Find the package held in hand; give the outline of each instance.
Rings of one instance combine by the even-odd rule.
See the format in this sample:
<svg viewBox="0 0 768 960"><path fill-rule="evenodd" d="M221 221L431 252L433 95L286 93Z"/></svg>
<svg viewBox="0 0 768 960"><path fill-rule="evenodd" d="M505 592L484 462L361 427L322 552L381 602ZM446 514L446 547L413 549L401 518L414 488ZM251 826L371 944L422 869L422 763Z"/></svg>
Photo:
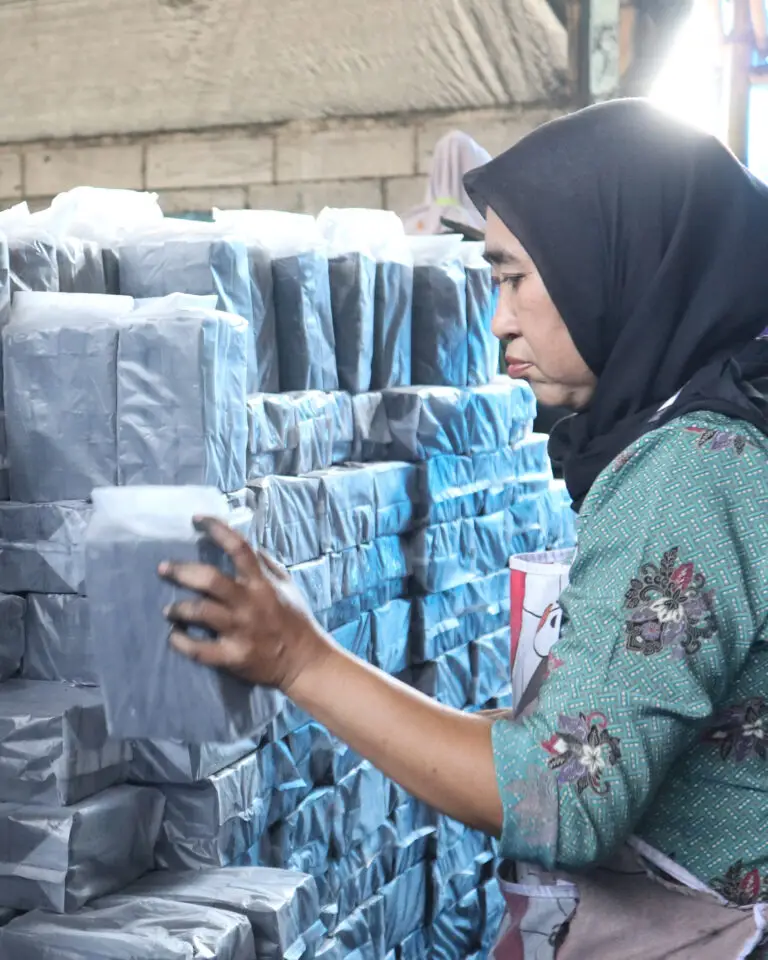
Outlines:
<svg viewBox="0 0 768 960"><path fill-rule="evenodd" d="M222 552L193 527L192 518L198 515L217 516L248 537L252 518L249 511L230 513L225 497L212 488L135 487L94 490L94 514L86 539L86 584L91 607L91 633L101 679L110 733L115 737L181 740L188 743L229 742L261 732L279 711L283 697L275 690L252 686L229 675L195 663L173 650L169 643L171 628L163 613L164 608L189 594L158 578L158 565L167 560L213 564L230 573L230 565Z"/></svg>

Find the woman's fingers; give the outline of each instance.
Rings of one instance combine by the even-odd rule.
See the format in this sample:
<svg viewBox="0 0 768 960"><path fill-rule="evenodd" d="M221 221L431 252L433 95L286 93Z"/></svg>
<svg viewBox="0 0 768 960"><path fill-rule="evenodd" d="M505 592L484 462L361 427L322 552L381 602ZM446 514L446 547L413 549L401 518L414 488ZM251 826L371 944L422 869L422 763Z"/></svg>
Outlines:
<svg viewBox="0 0 768 960"><path fill-rule="evenodd" d="M168 562L160 565L159 570L160 576L176 585L208 596L228 606L234 605L241 596L242 588L238 583L223 574L214 567L200 564L179 564Z"/></svg>
<svg viewBox="0 0 768 960"><path fill-rule="evenodd" d="M194 625L206 627L218 634L227 632L232 624L232 614L228 608L218 603L208 600L200 601L185 601L174 604L163 611L170 623Z"/></svg>
<svg viewBox="0 0 768 960"><path fill-rule="evenodd" d="M224 523L216 518L204 517L196 517L194 521L197 528L202 531L230 557L240 578L247 579L262 577L262 572L254 552L247 540Z"/></svg>

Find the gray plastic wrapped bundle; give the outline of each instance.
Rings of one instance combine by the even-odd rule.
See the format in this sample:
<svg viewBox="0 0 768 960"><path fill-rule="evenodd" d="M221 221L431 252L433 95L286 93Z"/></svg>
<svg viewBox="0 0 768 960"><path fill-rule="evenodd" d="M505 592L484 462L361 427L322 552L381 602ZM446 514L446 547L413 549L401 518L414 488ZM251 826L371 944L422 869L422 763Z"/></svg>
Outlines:
<svg viewBox="0 0 768 960"><path fill-rule="evenodd" d="M219 311L242 318L246 324L245 344L249 392L259 389L255 340L252 329L253 315L250 266L245 244L222 229L219 225L195 221L166 218L160 223L140 232L119 248L120 292L136 298L162 298L175 294L216 298L215 306Z"/></svg>
<svg viewBox="0 0 768 960"><path fill-rule="evenodd" d="M11 593L23 592L69 594L84 593L84 539L92 508L86 501L66 501L49 503L0 503L0 591Z"/></svg>
<svg viewBox="0 0 768 960"><path fill-rule="evenodd" d="M0 800L57 806L75 804L101 791L125 781L132 752L130 744L108 738L102 700L97 690L78 689L64 684L17 680L12 680L4 684L0 701Z"/></svg>
<svg viewBox="0 0 768 960"><path fill-rule="evenodd" d="M466 276L461 254L462 241L459 235L409 238L414 262L413 289L412 362L412 384L466 387L468 380L468 353Z"/></svg>
<svg viewBox="0 0 768 960"><path fill-rule="evenodd" d="M354 439L351 460L365 462L384 460L390 457L392 442L383 392L375 392L353 396L352 401Z"/></svg>
<svg viewBox="0 0 768 960"><path fill-rule="evenodd" d="M367 589L363 574L363 561L360 549L356 546L327 555L330 568L331 592L331 604L340 603L349 598L359 596Z"/></svg>
<svg viewBox="0 0 768 960"><path fill-rule="evenodd" d="M328 394L321 391L307 391L285 394L257 394L247 399L248 432L247 475L250 480L275 475L298 475L329 467L333 460L337 425L340 432L346 426L341 418L343 410L336 400L337 394ZM351 426L345 428L351 433Z"/></svg>
<svg viewBox="0 0 768 960"><path fill-rule="evenodd" d="M124 322L120 334L117 361L117 417L118 485L191 484L214 486L223 491L236 491L245 487L247 438L246 379L247 325L241 318L196 305L186 297L170 297L139 306Z"/></svg>
<svg viewBox="0 0 768 960"><path fill-rule="evenodd" d="M492 273L490 265L484 258L485 243L463 242L460 252L466 275L467 308L468 368L467 382L469 386L478 386L488 383L499 373L500 359L499 342L493 334L491 326L496 300L492 282Z"/></svg>
<svg viewBox="0 0 768 960"><path fill-rule="evenodd" d="M108 292L102 251L96 243L73 237L57 237L57 259L59 271L59 288L61 292L71 293L104 294Z"/></svg>
<svg viewBox="0 0 768 960"><path fill-rule="evenodd" d="M409 638L411 614L411 600L397 599L371 612L372 652L372 661L375 666L387 673L395 675L406 669L409 662Z"/></svg>
<svg viewBox="0 0 768 960"><path fill-rule="evenodd" d="M229 744L186 744L176 741L137 740L132 743L133 755L128 774L129 782L145 784L170 784L189 785L205 780L231 766L258 748L259 742L248 739Z"/></svg>
<svg viewBox="0 0 768 960"><path fill-rule="evenodd" d="M26 293L16 296L11 322L3 331L3 355L10 490L12 500L27 502L88 499L95 485L113 484L117 481L116 366L121 321L134 307L131 298L90 295Z"/></svg>
<svg viewBox="0 0 768 960"><path fill-rule="evenodd" d="M330 564L328 556L324 556L287 568L294 582L304 596L312 611L316 614L329 609L332 605L331 600Z"/></svg>
<svg viewBox="0 0 768 960"><path fill-rule="evenodd" d="M193 528L192 518L200 514L218 516L247 536L253 518L248 511L230 513L225 497L209 487L138 487L94 490L94 515L86 538L86 583L90 602L91 628L111 734L122 738L179 740L187 743L230 742L260 735L279 710L283 699L277 691L250 685L195 663L175 652L168 643L170 628L162 613L165 607L187 594L158 578L157 566L165 560L211 563L229 571L231 567L219 550ZM155 683L147 684L147 677L157 678Z"/></svg>
<svg viewBox="0 0 768 960"><path fill-rule="evenodd" d="M531 433L536 411L536 401L532 389L526 382L511 380L506 377L500 377L485 385L467 390L468 452L472 455L493 452L516 443Z"/></svg>
<svg viewBox="0 0 768 960"><path fill-rule="evenodd" d="M55 238L38 228L28 224L7 232L9 256L11 291L14 296L20 292L60 292L58 257Z"/></svg>
<svg viewBox="0 0 768 960"><path fill-rule="evenodd" d="M319 516L319 499L321 482L318 475L299 477L283 477L277 476L249 482L253 520L251 535L253 545L262 548L281 564L292 566L313 560L322 555Z"/></svg>
<svg viewBox="0 0 768 960"><path fill-rule="evenodd" d="M387 425L391 441L386 459L417 462L442 454L469 454L468 415L469 391L454 387L438 386L414 386L384 391L382 396L387 418Z"/></svg>
<svg viewBox="0 0 768 960"><path fill-rule="evenodd" d="M7 680L19 672L25 650L25 613L26 601L21 597L0 593L0 682Z"/></svg>
<svg viewBox="0 0 768 960"><path fill-rule="evenodd" d="M490 634L472 639L470 643L472 670L472 689L471 702L476 706L482 706L490 701L511 683L511 638L510 629L507 625Z"/></svg>
<svg viewBox="0 0 768 960"><path fill-rule="evenodd" d="M90 629L90 604L88 599L75 594L28 594L25 621L26 643L21 676L30 680L64 682L80 686L99 686L99 676Z"/></svg>
<svg viewBox="0 0 768 960"><path fill-rule="evenodd" d="M323 552L333 553L374 541L376 534L376 523L373 475L365 466L347 465L312 474L319 482L316 515L316 527L319 531L320 547Z"/></svg>
<svg viewBox="0 0 768 960"><path fill-rule="evenodd" d="M0 953L16 960L163 960L183 960L194 957L204 957L210 960L253 960L256 956L252 932L247 917L223 909L159 899L117 896L105 898L88 909L69 916L54 916L38 910L16 920L0 933Z"/></svg>
<svg viewBox="0 0 768 960"><path fill-rule="evenodd" d="M119 785L68 808L0 802L0 905L23 911L41 909L58 913L73 912L95 898L114 893L138 879L152 868L154 847L159 831L164 802L162 794L151 788Z"/></svg>
<svg viewBox="0 0 768 960"><path fill-rule="evenodd" d="M236 763L196 784L159 786L166 800L164 816L155 854L157 864L161 869L181 870L228 866L238 862L254 845L270 824L270 808L276 777L272 751L257 750Z"/></svg>
<svg viewBox="0 0 768 960"><path fill-rule="evenodd" d="M7 501L10 499L10 488L8 458L7 438L4 411L0 409L0 502ZM0 408L3 403L2 396L2 370L1 347L0 345Z"/></svg>
<svg viewBox="0 0 768 960"><path fill-rule="evenodd" d="M349 461L353 458L355 433L354 426L353 397L348 393L341 391L335 391L330 394L333 402L332 409L332 439L331 464L338 465Z"/></svg>
<svg viewBox="0 0 768 960"><path fill-rule="evenodd" d="M152 898L224 910L242 915L249 921L253 933L258 960L283 960L284 956L319 920L318 894L314 879L306 874L275 869L247 867L191 872L150 874L126 890L122 896L139 899Z"/></svg>
<svg viewBox="0 0 768 960"><path fill-rule="evenodd" d="M387 820L389 813L389 782L384 774L367 761L363 761L360 765L341 780L337 786L332 821L332 851L336 858L344 857Z"/></svg>

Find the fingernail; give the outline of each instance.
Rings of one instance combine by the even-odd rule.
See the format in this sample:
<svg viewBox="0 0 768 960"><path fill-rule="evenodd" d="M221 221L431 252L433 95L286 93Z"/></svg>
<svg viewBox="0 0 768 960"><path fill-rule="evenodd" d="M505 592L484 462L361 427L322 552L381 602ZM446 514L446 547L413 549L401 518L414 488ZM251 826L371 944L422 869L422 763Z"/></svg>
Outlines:
<svg viewBox="0 0 768 960"><path fill-rule="evenodd" d="M170 605L163 607L163 615L167 618L171 612L171 607Z"/></svg>
<svg viewBox="0 0 768 960"><path fill-rule="evenodd" d="M169 573L171 568L169 562L162 562L158 567L158 571L160 575L164 576Z"/></svg>
<svg viewBox="0 0 768 960"><path fill-rule="evenodd" d="M193 526L197 531L202 532L207 532L208 524L203 517L198 516L193 518Z"/></svg>

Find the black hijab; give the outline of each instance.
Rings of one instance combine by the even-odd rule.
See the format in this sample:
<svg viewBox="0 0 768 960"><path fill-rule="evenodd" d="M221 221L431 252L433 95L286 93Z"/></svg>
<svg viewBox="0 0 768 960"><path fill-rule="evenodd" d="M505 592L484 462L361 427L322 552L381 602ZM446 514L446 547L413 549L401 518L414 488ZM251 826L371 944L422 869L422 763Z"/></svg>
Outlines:
<svg viewBox="0 0 768 960"><path fill-rule="evenodd" d="M709 410L751 422L768 434L768 342L756 339L768 325L768 192L716 138L680 125L643 100L623 100L592 107L543 126L508 151L465 178L467 192L482 212L489 206L528 250L582 357L599 380L589 408L563 421L554 429L550 447L553 459L560 461L577 510L598 474L624 449L647 431L692 410ZM659 408L674 397L660 416Z"/></svg>

